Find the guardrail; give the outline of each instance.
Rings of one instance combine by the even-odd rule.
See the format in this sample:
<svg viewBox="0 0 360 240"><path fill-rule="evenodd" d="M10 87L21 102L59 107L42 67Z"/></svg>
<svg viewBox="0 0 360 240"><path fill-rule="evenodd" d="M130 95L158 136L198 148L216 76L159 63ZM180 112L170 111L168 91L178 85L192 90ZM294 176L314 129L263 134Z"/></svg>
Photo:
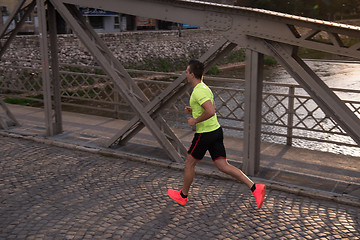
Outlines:
<svg viewBox="0 0 360 240"><path fill-rule="evenodd" d="M359 147L330 117L326 116L319 107L299 85L268 82L264 82L262 113L262 140L286 144L291 146L295 140L326 143L352 147ZM61 100L63 110L70 110L124 119L128 119L135 114L130 107L124 100L111 82L100 68L92 66L70 65L60 65L61 85ZM2 61L0 67L0 94L9 101L22 99L23 104L38 106L42 105L42 87L40 62L9 59ZM205 81L212 89L214 93L218 118L227 133L241 138L243 133L244 91L244 80L240 79L213 77L205 77ZM129 73L144 92L147 97L151 100L165 89L179 74L136 70L128 69ZM187 120L183 112L184 106L188 105L190 92L188 92L162 112L166 120L174 127L185 127ZM356 96L351 99L342 99L345 104L360 118L360 100L360 90L346 89L332 89L339 94L344 93Z"/></svg>

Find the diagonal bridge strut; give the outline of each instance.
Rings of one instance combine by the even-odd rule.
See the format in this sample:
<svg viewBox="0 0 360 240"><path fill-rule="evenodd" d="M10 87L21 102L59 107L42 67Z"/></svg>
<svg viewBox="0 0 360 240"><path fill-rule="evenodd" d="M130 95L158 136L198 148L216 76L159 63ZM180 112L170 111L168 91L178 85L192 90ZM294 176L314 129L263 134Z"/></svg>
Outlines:
<svg viewBox="0 0 360 240"><path fill-rule="evenodd" d="M65 4L58 0L50 0L57 10L72 28L100 65L110 78L127 102L137 114L128 124L107 143L108 146L115 144L124 144L144 127L147 127L171 159L173 161L181 162L183 157L186 153L186 149L182 143L160 115L159 110L165 105L176 99L176 97L188 89L188 85L183 83L186 78L184 73L177 79L163 92L151 102L150 102L141 90L129 75L119 61L113 55L89 24L85 20L75 5L69 4ZM229 53L236 45L223 39L206 53L205 53L201 59L205 64L205 69L209 69L215 62L223 56Z"/></svg>

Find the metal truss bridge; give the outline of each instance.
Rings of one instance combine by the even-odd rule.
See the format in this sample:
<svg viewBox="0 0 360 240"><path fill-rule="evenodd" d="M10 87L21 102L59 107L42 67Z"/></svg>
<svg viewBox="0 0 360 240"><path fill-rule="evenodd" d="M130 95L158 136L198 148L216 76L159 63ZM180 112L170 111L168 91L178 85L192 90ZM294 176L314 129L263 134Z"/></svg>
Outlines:
<svg viewBox="0 0 360 240"><path fill-rule="evenodd" d="M162 117L160 112L190 87L186 82L185 73L175 80L160 94L150 101L139 88L122 65L114 56L98 35L86 21L78 10L77 5L162 20L189 24L216 30L224 37L198 59L205 63L206 70L237 46L246 49L245 110L243 171L251 176L259 170L260 152L261 105L263 82L263 55L268 55L276 59L307 92L328 116L338 123L356 143L360 145L360 120L297 54L298 48L302 47L353 58L360 59L360 41L349 44L347 39L351 38L360 40L360 27L330 22L257 9L186 0L34 0L29 4L24 0L19 0L15 10L0 30L1 45L0 56L2 56L29 14L37 6L39 21L40 45L42 57L42 72L46 126L46 134L50 136L62 133L62 125L59 86L60 85L55 13L59 13L90 52L137 115L113 136L107 144L108 148L114 144L125 144L144 127L148 128L172 161L183 161L186 149ZM15 22L15 29L9 31L9 25ZM47 6L48 14L44 13ZM16 17L21 12L21 18Z"/></svg>

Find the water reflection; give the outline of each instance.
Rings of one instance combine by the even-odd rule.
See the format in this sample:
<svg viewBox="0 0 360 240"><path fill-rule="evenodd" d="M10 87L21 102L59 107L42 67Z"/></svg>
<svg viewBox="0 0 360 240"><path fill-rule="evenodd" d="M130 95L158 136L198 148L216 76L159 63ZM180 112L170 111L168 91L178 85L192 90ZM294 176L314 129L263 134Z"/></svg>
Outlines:
<svg viewBox="0 0 360 240"><path fill-rule="evenodd" d="M355 62L351 63L347 62L335 62L312 60L306 61L306 63L330 88L340 88L347 89L360 90L360 62ZM287 83L298 84L281 66L267 68L264 72L264 80L272 82ZM352 93L344 93L334 92L342 99L351 99L355 101L360 101L360 95Z"/></svg>
<svg viewBox="0 0 360 240"><path fill-rule="evenodd" d="M314 61L310 60L306 62L311 69L331 88L338 88L345 89L360 90L360 63L321 61ZM299 139L293 141L293 146L312 149L316 150L320 149L331 152L351 155L356 156L360 156L359 148L354 147L338 146L334 144L312 142ZM264 70L264 80L270 82L296 84L298 83L290 76L285 69L279 65L274 67L266 67ZM225 77L245 79L245 67L228 69L222 71L221 76ZM349 137L345 137L334 134L323 134L325 136L320 136L322 134L313 132L313 134L325 140L331 140L350 143L352 144L355 142ZM360 93L339 92L335 92L342 100L347 100L360 101ZM324 119L324 114L320 109L314 111L314 115L305 121L306 124L316 124L317 119ZM265 135L261 137L263 141L270 141L284 144L286 141L284 137L268 136ZM274 92L284 92L284 89L278 86L265 85L263 90ZM322 127L329 128L334 125L331 119L327 119L321 123ZM243 88L244 86L224 82L221 86L228 87L234 87ZM234 132L231 130L226 130L227 134L232 136L237 135L239 138L239 132ZM272 132L274 127L270 126L262 126L263 130ZM312 109L317 109L317 104L311 102L308 106ZM307 95L303 89L297 89L296 94L302 94ZM308 110L304 111L304 116L308 114ZM299 111L299 117L301 115L301 111Z"/></svg>
<svg viewBox="0 0 360 240"><path fill-rule="evenodd" d="M307 60L306 63L330 88L344 88L355 89L360 90L360 62L336 62L313 60ZM272 67L268 67L268 66L264 68L264 80L272 82L284 83L297 84L297 83L284 68L278 65ZM220 76L232 78L236 78L245 79L245 67L241 67L239 68L235 68L222 70Z"/></svg>

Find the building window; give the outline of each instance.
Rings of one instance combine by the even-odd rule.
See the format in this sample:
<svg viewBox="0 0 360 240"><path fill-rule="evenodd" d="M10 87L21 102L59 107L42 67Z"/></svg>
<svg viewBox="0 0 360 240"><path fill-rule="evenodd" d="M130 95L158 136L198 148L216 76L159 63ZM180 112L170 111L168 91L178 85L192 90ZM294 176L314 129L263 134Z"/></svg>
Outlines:
<svg viewBox="0 0 360 240"><path fill-rule="evenodd" d="M102 29L104 28L104 24L103 17L99 16L89 16L89 21L91 25L94 29Z"/></svg>
<svg viewBox="0 0 360 240"><path fill-rule="evenodd" d="M31 13L26 17L25 22L25 23L30 24L34 23L33 22L32 15ZM21 10L17 16L16 15L17 21L20 21L23 17L25 15L25 11L23 10L22 12Z"/></svg>
<svg viewBox="0 0 360 240"><path fill-rule="evenodd" d="M119 16L115 16L114 19L114 29L119 29L120 27L120 17Z"/></svg>
<svg viewBox="0 0 360 240"><path fill-rule="evenodd" d="M32 24L33 22L32 18L32 14L30 13L26 19L25 22L29 24Z"/></svg>

